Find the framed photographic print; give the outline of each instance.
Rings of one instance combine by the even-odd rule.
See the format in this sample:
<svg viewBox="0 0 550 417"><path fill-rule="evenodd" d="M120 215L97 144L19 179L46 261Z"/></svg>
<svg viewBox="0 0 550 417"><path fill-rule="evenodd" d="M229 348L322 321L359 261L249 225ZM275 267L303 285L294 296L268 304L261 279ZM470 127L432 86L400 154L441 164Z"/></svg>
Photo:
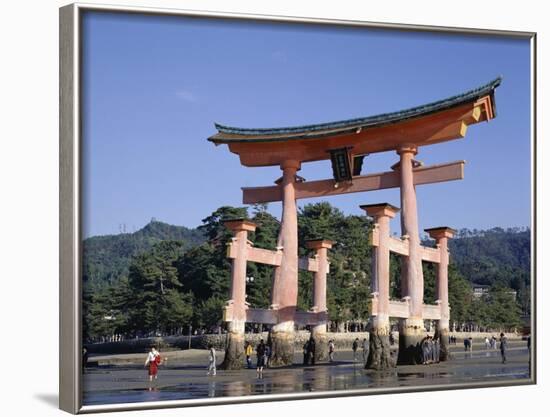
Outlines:
<svg viewBox="0 0 550 417"><path fill-rule="evenodd" d="M514 385L535 383L535 153L535 33L113 6L74 4L60 8L60 408L74 413Z"/></svg>

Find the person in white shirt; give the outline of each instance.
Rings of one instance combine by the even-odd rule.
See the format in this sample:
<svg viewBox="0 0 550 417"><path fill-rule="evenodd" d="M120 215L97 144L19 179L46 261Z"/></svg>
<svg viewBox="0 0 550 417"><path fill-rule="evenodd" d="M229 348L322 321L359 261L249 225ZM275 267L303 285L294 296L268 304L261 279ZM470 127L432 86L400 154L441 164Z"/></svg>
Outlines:
<svg viewBox="0 0 550 417"><path fill-rule="evenodd" d="M161 361L160 353L156 350L157 349L153 346L148 354L147 358L145 362L145 367L148 367L148 373L150 383L153 379L157 380L158 370L158 366L160 365Z"/></svg>
<svg viewBox="0 0 550 417"><path fill-rule="evenodd" d="M329 361L332 362L334 361L334 357L335 347L334 342L331 340L330 339L328 344L329 354Z"/></svg>
<svg viewBox="0 0 550 417"><path fill-rule="evenodd" d="M212 344L208 344L209 354L209 362L207 375L211 375L215 376L216 374L216 352Z"/></svg>

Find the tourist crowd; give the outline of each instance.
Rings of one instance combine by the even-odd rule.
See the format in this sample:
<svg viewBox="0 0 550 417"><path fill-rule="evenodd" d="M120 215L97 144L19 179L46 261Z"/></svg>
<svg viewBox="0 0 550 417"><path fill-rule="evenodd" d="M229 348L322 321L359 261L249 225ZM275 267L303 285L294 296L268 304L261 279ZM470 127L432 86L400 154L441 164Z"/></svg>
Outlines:
<svg viewBox="0 0 550 417"><path fill-rule="evenodd" d="M244 348L246 367L252 369L252 357L255 351L256 357L256 370L259 378L263 377L264 368L269 367L272 359L272 346L261 339L256 347L247 341ZM441 344L439 338L428 335L420 343L422 363L426 365L440 362ZM148 375L150 382L157 378L158 368L166 359L162 360L159 351L153 346L146 359L145 366L148 370ZM303 345L303 365L316 365L316 340L311 336ZM357 337L352 344L352 357L354 362L359 359L359 350L361 349L363 363L367 363L369 352L369 341L365 338L361 341ZM208 344L208 367L207 376L216 376L216 351L212 344ZM501 332L499 342L499 347L501 355L502 363L506 363L506 355L508 348L508 342L506 336ZM497 338L493 335L491 338L485 337L484 341L485 349L497 349ZM329 340L327 346L329 362L333 362L335 358L335 345L333 340ZM473 337L464 338L464 350L470 353L473 349ZM83 348L83 358L84 368L88 357L87 351ZM456 337L450 336L448 340L450 344L456 344ZM390 345L395 344L395 338L391 334L389 339ZM530 354L530 336L527 341Z"/></svg>

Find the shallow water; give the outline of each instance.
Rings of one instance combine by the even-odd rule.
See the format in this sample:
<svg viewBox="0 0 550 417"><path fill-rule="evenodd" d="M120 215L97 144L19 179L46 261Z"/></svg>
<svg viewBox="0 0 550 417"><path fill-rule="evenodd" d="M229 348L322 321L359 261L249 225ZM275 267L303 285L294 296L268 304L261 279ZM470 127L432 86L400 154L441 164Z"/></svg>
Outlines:
<svg viewBox="0 0 550 417"><path fill-rule="evenodd" d="M195 374L181 367L172 369L175 383L159 386L154 382L150 385L146 382L139 388L120 388L84 391L84 405L90 405L220 397L249 396L277 393L277 394L391 387L399 387L446 384L471 382L519 380L529 378L529 368L526 360L518 360L519 357L526 358L525 351L515 351L509 353L510 364L501 365L498 360L499 352L480 352L455 353L455 359L445 365L402 367L386 372L365 371L359 362L350 362L333 365L318 365L314 367L291 367L283 369L267 369L261 378L257 378L254 370L218 372L217 377L205 377L203 372L195 370ZM98 372L96 374L122 385L137 378L117 376L121 369ZM128 366L126 372L137 372Z"/></svg>

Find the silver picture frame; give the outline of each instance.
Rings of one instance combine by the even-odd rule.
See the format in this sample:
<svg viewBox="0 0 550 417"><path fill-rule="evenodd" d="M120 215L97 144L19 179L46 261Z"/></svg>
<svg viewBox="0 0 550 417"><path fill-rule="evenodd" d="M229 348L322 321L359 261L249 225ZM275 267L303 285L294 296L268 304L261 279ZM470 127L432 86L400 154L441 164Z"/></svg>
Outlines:
<svg viewBox="0 0 550 417"><path fill-rule="evenodd" d="M536 265L537 261L536 220L536 67L537 33L460 27L444 27L362 21L322 19L287 16L280 16L144 7L136 7L75 3L59 8L60 61L59 66L60 145L59 150L59 172L60 178L59 207L60 235L59 284L59 408L73 414L100 412L238 403L244 403L393 393L536 384L537 380L537 353L535 348L532 355L530 379L525 381L454 384L450 386L434 385L425 385L421 387L356 389L347 391L313 392L201 399L86 406L82 405L81 353L82 348L81 327L82 208L81 201L83 184L81 167L82 153L81 120L82 27L82 14L89 11L153 15L231 19L338 26L378 28L405 31L439 32L469 35L486 35L529 40L531 47L531 179L531 203L532 227L531 254L532 304L531 327L537 330L536 315ZM532 342L536 347L536 330Z"/></svg>

